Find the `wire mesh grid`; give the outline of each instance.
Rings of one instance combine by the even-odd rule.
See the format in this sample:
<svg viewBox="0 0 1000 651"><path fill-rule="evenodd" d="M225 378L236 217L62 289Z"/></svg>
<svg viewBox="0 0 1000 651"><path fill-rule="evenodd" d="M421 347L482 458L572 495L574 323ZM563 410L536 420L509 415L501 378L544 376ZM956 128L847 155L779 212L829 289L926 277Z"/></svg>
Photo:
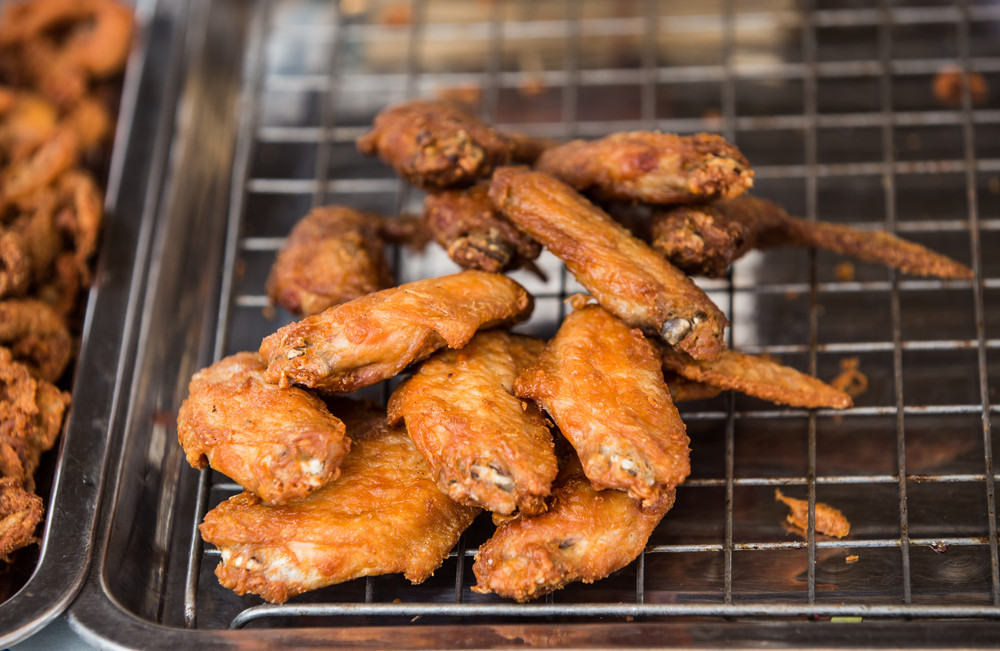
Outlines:
<svg viewBox="0 0 1000 651"><path fill-rule="evenodd" d="M491 527L478 519L433 578L418 587L392 576L359 580L303 595L287 606L264 605L221 589L211 574L219 554L194 533L187 568L185 619L188 627L480 621L517 618L648 617L685 615L991 617L1000 616L992 406L996 369L988 364L1000 319L1000 261L988 255L1000 242L1000 111L997 99L972 84L935 97L935 80L951 68L1000 90L1000 5L903 5L836 2L803 7L784 0L696 2L461 2L445 0L307 2L259 3L248 51L215 357L249 349L292 317L269 310L262 286L275 254L293 223L316 205L339 203L387 214L419 211L422 197L381 164L358 155L353 144L379 109L410 97L434 96L465 100L496 125L558 138L593 137L628 128L719 132L740 146L757 171L756 193L782 202L795 215L894 231L971 265L974 281L920 280L814 251L773 251L748 255L724 281L699 281L731 319L730 346L775 357L829 381L844 358L857 358L870 386L847 411L785 409L733 394L680 407L692 441L692 476L679 490L675 505L634 564L591 586L571 586L534 604L519 605L472 593L471 558ZM517 271L513 276L536 296L536 313L520 331L551 337L564 314L564 298L582 289L553 256L542 254L546 282ZM457 270L441 251L394 249L392 258L399 283ZM852 535L839 541L816 534L814 508L819 500L841 508L852 522ZM809 501L809 528L804 538L782 527L785 509L772 497L776 487ZM195 527L209 508L240 489L220 475L202 472ZM370 396L386 399L388 384Z"/></svg>

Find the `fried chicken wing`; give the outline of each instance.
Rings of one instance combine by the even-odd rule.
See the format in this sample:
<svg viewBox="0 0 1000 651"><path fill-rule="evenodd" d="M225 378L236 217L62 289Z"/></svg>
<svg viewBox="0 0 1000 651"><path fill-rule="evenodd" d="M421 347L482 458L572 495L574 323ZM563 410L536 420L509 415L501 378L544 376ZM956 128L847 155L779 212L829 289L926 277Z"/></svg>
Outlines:
<svg viewBox="0 0 1000 651"><path fill-rule="evenodd" d="M383 420L359 419L374 426L367 430L349 428L349 433L354 442L350 454L343 460L341 477L308 496L281 506L268 507L246 491L210 510L200 528L203 539L219 547L223 557L215 572L221 584L241 594L254 593L273 603L281 603L303 592L361 577L400 572L413 583L419 583L431 576L480 510L454 502L438 489L427 464L402 428L388 428Z"/></svg>
<svg viewBox="0 0 1000 651"><path fill-rule="evenodd" d="M458 502L476 505L506 515L516 511L535 513L545 510L544 499L557 472L557 463L550 431L537 407L514 397L512 386L517 375L536 360L544 347L541 340L499 332L478 333L463 349L441 351L423 363L391 396L388 407L389 423L404 422L410 436L430 465L440 488Z"/></svg>
<svg viewBox="0 0 1000 651"><path fill-rule="evenodd" d="M685 354L662 347L661 352L664 369L671 371L686 379L726 390L734 390L775 403L806 408L828 407L840 409L851 407L853 403L849 395L813 377L767 359L727 349L715 360L695 360Z"/></svg>
<svg viewBox="0 0 1000 651"><path fill-rule="evenodd" d="M383 252L384 243L379 236L380 217L365 214L344 206L325 206L313 210L293 227L272 268L266 284L266 291L271 301L298 315L305 316L318 313L330 307L391 286L392 277Z"/></svg>
<svg viewBox="0 0 1000 651"><path fill-rule="evenodd" d="M664 379L667 384L672 399L675 404L682 402L688 402L697 400L710 399L718 396L724 389L701 382L693 381L668 371L664 373Z"/></svg>
<svg viewBox="0 0 1000 651"><path fill-rule="evenodd" d="M1 477L0 482L0 562L10 563L10 553L37 541L33 534L43 516L43 504L40 497L24 489L14 477Z"/></svg>
<svg viewBox="0 0 1000 651"><path fill-rule="evenodd" d="M468 189L445 191L425 197L423 217L425 225L434 238L447 252L450 258L463 268L499 272L520 267L533 266L532 261L538 258L542 247L500 214L493 205L488 195L489 183L480 183Z"/></svg>
<svg viewBox="0 0 1000 651"><path fill-rule="evenodd" d="M496 166L510 163L516 146L509 138L452 103L436 100L416 100L387 108L376 116L372 130L358 139L357 148L364 154L378 156L397 171L400 175L419 187L429 190L468 185L479 179L488 177Z"/></svg>
<svg viewBox="0 0 1000 651"><path fill-rule="evenodd" d="M673 488L663 492L653 503L645 507L621 491L595 489L585 476L579 461L572 454L554 483L551 505L545 513L534 516L521 515L501 524L493 536L477 550L473 570L478 583L471 590L480 593L493 593L522 602L536 598L576 581L592 583L627 565L641 553L653 530L674 503L675 492Z"/></svg>
<svg viewBox="0 0 1000 651"><path fill-rule="evenodd" d="M57 381L65 369L73 352L73 342L67 327L61 316L45 303L36 299L11 299L0 302L0 345L10 348L14 359L26 365L36 377L51 382Z"/></svg>
<svg viewBox="0 0 1000 651"><path fill-rule="evenodd" d="M536 168L562 180L579 191L591 191L600 198L661 204L702 202L718 198L734 198L752 187L754 173L748 162L736 147L718 135L705 133L688 136L646 131L617 133L595 141L578 140L543 151L536 163Z"/></svg>
<svg viewBox="0 0 1000 651"><path fill-rule="evenodd" d="M631 328L602 307L591 305L571 313L564 321L535 364L520 374L514 384L515 395L535 401L552 417L559 429L576 450L587 476L597 489L614 488L623 490L648 506L682 482L690 472L688 436L663 378L658 357L651 343L637 330Z"/></svg>
<svg viewBox="0 0 1000 651"><path fill-rule="evenodd" d="M350 447L343 423L331 414L322 400L297 387L280 388L263 380L266 365L256 352L243 352L223 359L193 375L189 387L189 394L179 410L177 425L178 438L192 466L200 469L208 465L231 478L266 503L279 504L307 495L337 477L342 459Z"/></svg>
<svg viewBox="0 0 1000 651"><path fill-rule="evenodd" d="M682 206L658 213L653 217L652 230L653 246L671 262L688 273L717 277L723 276L731 263L751 250L786 246L815 247L854 257L863 261L882 264L913 275L966 279L973 276L973 271L964 265L921 246L884 232L863 232L845 225L807 220L790 216L777 203L750 196L698 206Z"/></svg>
<svg viewBox="0 0 1000 651"><path fill-rule="evenodd" d="M491 200L504 215L561 259L579 282L593 294L600 304L630 325L660 337L669 344L700 359L716 357L724 347L723 332L728 323L725 317L700 288L653 250L568 186L546 174L515 167L506 167L495 171L489 192Z"/></svg>
<svg viewBox="0 0 1000 651"><path fill-rule="evenodd" d="M441 347L461 348L478 330L528 318L533 306L533 299L520 285L504 276L478 271L465 271L457 274L417 281L364 296L286 326L262 340L260 352L269 365L264 379L282 386L297 384L333 393L346 393L394 376L411 363L425 358Z"/></svg>

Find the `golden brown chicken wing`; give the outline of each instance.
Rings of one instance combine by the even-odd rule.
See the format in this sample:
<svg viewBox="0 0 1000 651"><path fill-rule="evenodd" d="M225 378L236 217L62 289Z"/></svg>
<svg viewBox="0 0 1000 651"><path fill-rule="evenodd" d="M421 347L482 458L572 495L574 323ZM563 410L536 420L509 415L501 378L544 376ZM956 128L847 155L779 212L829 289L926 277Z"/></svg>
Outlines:
<svg viewBox="0 0 1000 651"><path fill-rule="evenodd" d="M346 393L394 376L411 363L425 358L441 347L461 348L470 340L477 330L527 318L533 307L532 298L520 285L502 275L476 271L465 271L456 274L413 282L365 296L288 325L262 340L260 352L269 365L264 378L282 386L296 384L334 393Z"/></svg>
<svg viewBox="0 0 1000 651"><path fill-rule="evenodd" d="M10 554L19 549L35 542L34 532L42 518L43 512L43 504L40 497L24 489L19 481L12 477L0 477L0 562L10 562Z"/></svg>
<svg viewBox="0 0 1000 651"><path fill-rule="evenodd" d="M495 167L511 162L515 146L510 139L452 103L438 100L416 100L387 108L376 116L372 130L357 140L357 148L364 154L377 155L405 178L419 187L430 190L469 185L478 179L488 177Z"/></svg>
<svg viewBox="0 0 1000 651"><path fill-rule="evenodd" d="M450 258L463 268L497 272L520 267L533 266L531 261L537 259L541 252L541 246L516 227L496 210L488 196L489 183L481 183L467 189L446 191L425 197L423 218L425 225L434 238L447 252Z"/></svg>
<svg viewBox="0 0 1000 651"><path fill-rule="evenodd" d="M350 447L343 423L331 414L322 400L297 387L280 388L263 380L266 365L256 352L243 352L223 359L193 375L189 387L189 395L180 408L177 425L178 438L192 466L200 469L208 465L231 478L266 503L279 504L307 495L337 477L342 459Z"/></svg>
<svg viewBox="0 0 1000 651"><path fill-rule="evenodd" d="M14 359L26 365L35 377L51 382L57 381L64 371L73 352L73 342L63 318L43 301L32 299L11 299L0 302L0 345L10 348Z"/></svg>
<svg viewBox="0 0 1000 651"><path fill-rule="evenodd" d="M490 189L490 198L503 214L562 260L580 283L594 295L600 304L630 325L660 337L669 344L700 359L716 357L724 347L723 332L728 323L725 317L704 292L680 271L568 186L546 174L524 168L504 167L494 174Z"/></svg>
<svg viewBox="0 0 1000 651"><path fill-rule="evenodd" d="M717 277L723 276L731 263L751 250L786 246L815 247L854 257L866 262L883 264L910 274L946 278L972 278L974 272L966 266L919 245L884 232L863 232L845 225L807 220L790 216L777 203L750 196L743 196L735 199L703 205L677 207L654 215L652 225L653 246L671 262L688 273Z"/></svg>
<svg viewBox="0 0 1000 651"><path fill-rule="evenodd" d="M493 593L522 602L536 598L576 581L592 583L627 565L640 554L653 530L674 503L675 492L673 488L663 492L653 503L645 507L621 491L595 489L585 476L579 461L571 454L554 483L551 505L546 513L534 516L520 515L499 525L495 534L477 550L473 571L478 582L471 590L481 593Z"/></svg>
<svg viewBox="0 0 1000 651"><path fill-rule="evenodd" d="M348 429L353 442L351 453L343 460L341 477L308 496L281 506L268 507L248 492L237 495L209 512L200 528L203 538L221 549L222 559L215 572L222 585L242 594L254 593L273 603L281 603L300 593L360 577L402 572L412 583L420 583L433 573L480 510L454 502L438 489L427 464L402 428L389 428L382 419L368 430Z"/></svg>
<svg viewBox="0 0 1000 651"><path fill-rule="evenodd" d="M534 366L525 370L514 382L515 395L534 400L552 417L559 429L576 450L588 478L598 489L613 488L623 490L648 506L682 482L690 472L688 437L683 423L664 383L658 356L652 345L638 330L632 329L601 306L590 305L568 315Z"/></svg>
<svg viewBox="0 0 1000 651"><path fill-rule="evenodd" d="M544 502L557 471L557 464L550 431L537 407L513 396L512 385L518 374L534 362L545 346L541 340L494 331L478 333L463 349L441 351L423 363L414 374L395 390L388 404L389 423L403 421L410 436L431 467L440 488L459 503L478 505L500 514L510 514L519 508L521 512L536 513L545 510Z"/></svg>
<svg viewBox="0 0 1000 651"><path fill-rule="evenodd" d="M748 162L736 147L718 135L705 133L688 136L645 131L617 133L595 141L578 140L543 151L535 167L562 180L579 191L591 191L600 198L661 204L691 203L738 196L751 187L754 174Z"/></svg>
<svg viewBox="0 0 1000 651"><path fill-rule="evenodd" d="M313 210L295 225L278 254L267 281L266 290L271 301L298 315L305 316L318 313L332 306L392 286L392 277L383 252L384 243L379 236L380 218L341 206L325 206Z"/></svg>
<svg viewBox="0 0 1000 651"><path fill-rule="evenodd" d="M775 403L806 408L828 407L840 409L851 407L853 403L849 395L813 377L765 358L729 350L725 351L715 360L695 360L685 354L661 347L663 368L689 380L726 390L734 390Z"/></svg>

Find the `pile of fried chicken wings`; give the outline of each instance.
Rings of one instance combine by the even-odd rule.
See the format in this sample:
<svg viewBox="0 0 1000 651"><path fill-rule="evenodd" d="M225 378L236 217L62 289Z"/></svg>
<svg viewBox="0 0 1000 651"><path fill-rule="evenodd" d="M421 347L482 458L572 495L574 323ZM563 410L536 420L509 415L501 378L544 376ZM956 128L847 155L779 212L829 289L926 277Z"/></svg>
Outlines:
<svg viewBox="0 0 1000 651"><path fill-rule="evenodd" d="M259 349L222 360L195 375L178 421L178 435L193 466L211 465L247 489L206 514L201 536L222 551L216 574L224 586L280 603L302 592L363 576L399 572L416 583L433 573L480 509L492 512L497 531L475 554L475 590L526 602L575 581L595 582L636 559L690 472L690 441L675 401L733 390L794 407L848 408L853 403L846 393L772 360L726 349L726 316L687 274L716 276L751 248L785 245L826 248L914 273L967 279L969 268L895 236L791 218L776 204L749 196L754 170L736 147L714 134L619 133L594 141L555 142L499 131L451 103L418 100L385 109L357 145L428 193L419 223L407 226L415 240L436 240L465 271L393 287L381 251L388 219L339 206L316 209L295 226L267 281L271 300L303 318L264 338ZM508 331L531 314L533 297L502 272L532 266L543 248L556 255L589 294L569 298L572 309L548 341ZM383 406L351 400L345 394L410 371ZM648 206L648 223L634 233L603 209L624 202Z"/></svg>

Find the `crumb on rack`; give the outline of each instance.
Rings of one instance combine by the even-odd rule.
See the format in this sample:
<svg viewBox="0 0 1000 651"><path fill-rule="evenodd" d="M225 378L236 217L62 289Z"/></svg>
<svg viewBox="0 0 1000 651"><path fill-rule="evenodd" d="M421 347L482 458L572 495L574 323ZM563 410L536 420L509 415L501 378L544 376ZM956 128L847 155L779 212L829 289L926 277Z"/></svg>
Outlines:
<svg viewBox="0 0 1000 651"><path fill-rule="evenodd" d="M955 108L960 107L962 102L963 71L957 66L950 65L941 68L935 76L933 82L933 93L936 100L942 105ZM968 86L972 105L977 106L985 104L989 95L989 86L984 76L976 72L968 72Z"/></svg>
<svg viewBox="0 0 1000 651"><path fill-rule="evenodd" d="M834 275L837 280L843 282L853 282L855 279L855 269L854 264L849 261L845 261L838 264L834 267Z"/></svg>
<svg viewBox="0 0 1000 651"><path fill-rule="evenodd" d="M867 391L868 387L868 379L859 369L860 362L858 357L848 357L840 360L841 373L830 382L830 385L854 398L855 398Z"/></svg>
<svg viewBox="0 0 1000 651"><path fill-rule="evenodd" d="M848 564L853 564L858 562L859 560L859 555L854 554L850 555L849 555L845 558L845 562Z"/></svg>
<svg viewBox="0 0 1000 651"><path fill-rule="evenodd" d="M815 502L815 528L817 533L838 538L844 538L850 532L850 523L840 510L821 502ZM777 488L775 494L775 499L783 503L790 508L791 512L786 519L787 523L798 533L805 536L808 525L808 501L787 497Z"/></svg>

